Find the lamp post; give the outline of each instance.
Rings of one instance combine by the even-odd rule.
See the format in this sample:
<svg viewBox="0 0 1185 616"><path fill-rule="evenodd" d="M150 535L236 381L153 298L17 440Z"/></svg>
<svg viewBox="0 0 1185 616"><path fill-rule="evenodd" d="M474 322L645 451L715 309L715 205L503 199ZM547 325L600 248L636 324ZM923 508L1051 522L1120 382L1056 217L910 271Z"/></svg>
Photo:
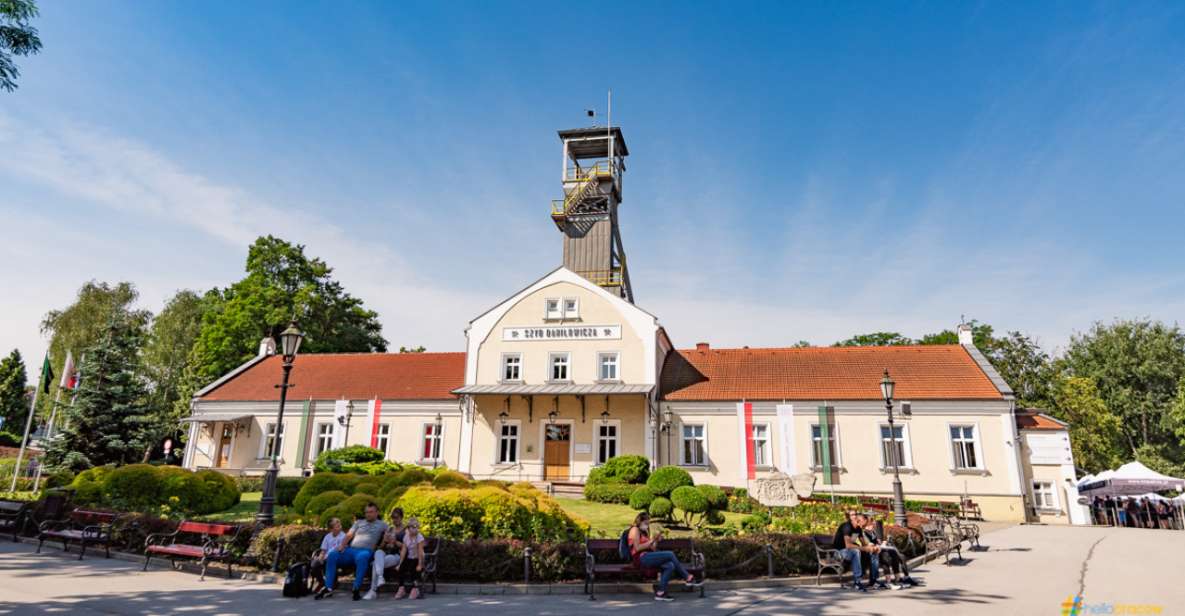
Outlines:
<svg viewBox="0 0 1185 616"><path fill-rule="evenodd" d="M276 386L280 389L280 405L269 454L271 463L265 475L262 494L256 518L256 524L260 526L270 526L274 521L274 511L276 484L279 469L278 462L280 442L283 436L283 420L287 389L291 387L289 377L298 350L304 334L297 328L293 320L287 329L280 334L283 364L282 383Z"/></svg>
<svg viewBox="0 0 1185 616"><path fill-rule="evenodd" d="M896 434L894 426L894 418L892 405L895 383L890 377L886 368L880 384L882 394L885 401L891 446L890 450L892 460L893 476L893 489L894 499L893 510L895 521L898 526L905 526L906 522L903 488L899 474L899 459Z"/></svg>
<svg viewBox="0 0 1185 616"><path fill-rule="evenodd" d="M432 452L433 456L433 469L436 469L442 452L443 443L442 438L442 415L438 412L435 417L434 435L432 444L435 451Z"/></svg>
<svg viewBox="0 0 1185 616"><path fill-rule="evenodd" d="M662 412L663 429L666 433L667 439L667 464L670 465L672 456L671 447L671 438L673 414L668 405Z"/></svg>

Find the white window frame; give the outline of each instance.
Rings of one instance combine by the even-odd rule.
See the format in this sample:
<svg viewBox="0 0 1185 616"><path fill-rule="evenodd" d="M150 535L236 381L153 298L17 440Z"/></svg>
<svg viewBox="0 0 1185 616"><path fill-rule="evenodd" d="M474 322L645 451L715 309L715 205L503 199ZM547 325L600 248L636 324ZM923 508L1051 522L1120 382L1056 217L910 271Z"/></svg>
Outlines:
<svg viewBox="0 0 1185 616"><path fill-rule="evenodd" d="M760 468L772 468L774 465L772 457L772 425L768 422L753 422L750 437L754 444L754 465ZM756 432L758 428L763 428L765 432L764 438L760 442L756 437ZM759 462L757 459L758 455L766 458ZM763 443L759 449L758 442Z"/></svg>
<svg viewBox="0 0 1185 616"><path fill-rule="evenodd" d="M613 448L614 456L608 456L613 457L622 455L621 450L621 437L622 429L621 420L610 420L606 423L598 420L594 428L595 465L602 465L609 459L601 460L601 443L604 441L611 441L614 443ZM614 428L613 437L607 437L601 434L601 429L606 426Z"/></svg>
<svg viewBox="0 0 1185 616"><path fill-rule="evenodd" d="M444 451L443 451L445 427L443 422L439 424L439 434L432 435L436 442L436 457L424 457L424 446L426 441L430 438L427 432L428 427L436 428L438 424L434 421L430 422L422 422L419 434L420 438L418 455L420 462L441 462L443 458Z"/></svg>
<svg viewBox="0 0 1185 616"><path fill-rule="evenodd" d="M580 302L579 298L571 297L562 298L561 308L562 318L567 319L578 319L580 310ZM568 307L569 302L574 303L574 307L569 311Z"/></svg>
<svg viewBox="0 0 1185 616"><path fill-rule="evenodd" d="M706 422L680 422L679 457L681 466L694 467L707 467L709 458L708 443L708 427ZM694 463L686 459L687 450L685 445L688 438L683 430L688 427L698 427L702 429L702 434L698 437L690 437L702 441L702 460L698 462Z"/></svg>
<svg viewBox="0 0 1185 616"><path fill-rule="evenodd" d="M502 353L501 358L501 367L500 382L519 383L523 382L523 367L522 354L517 352L512 353ZM517 359L517 378L511 379L506 378L510 359Z"/></svg>
<svg viewBox="0 0 1185 616"><path fill-rule="evenodd" d="M495 461L495 465L502 466L514 466L522 463L521 453L522 449L523 433L521 420L506 420L497 422L496 443L496 448L494 453ZM515 428L514 445L514 461L506 461L502 459L502 447L503 441L509 438L502 433L503 426L512 426Z"/></svg>
<svg viewBox="0 0 1185 616"><path fill-rule="evenodd" d="M384 453L384 459L389 459L390 453L389 449L391 432L391 423L380 423L377 432L376 444L380 446L376 448Z"/></svg>
<svg viewBox="0 0 1185 616"><path fill-rule="evenodd" d="M277 424L274 422L266 422L261 441L258 459L262 460L269 459L271 448L268 443L273 437ZM285 442L285 433L284 424L279 424L279 439L277 459L282 461Z"/></svg>
<svg viewBox="0 0 1185 616"><path fill-rule="evenodd" d="M549 382L559 382L563 383L572 382L573 367L572 364L572 356L571 352L549 352L547 374ZM564 358L565 372L564 378L555 378L556 359L561 357Z"/></svg>
<svg viewBox="0 0 1185 616"><path fill-rule="evenodd" d="M912 470L913 466L909 425L905 423L894 423L893 428L901 430L902 458L899 469ZM885 447L886 441L881 431L890 427L887 422L878 423L878 427L876 435L878 446L880 451L881 469L886 471L892 469L886 454Z"/></svg>
<svg viewBox="0 0 1185 616"><path fill-rule="evenodd" d="M597 380L603 382L621 382L621 353L618 351L602 351L597 353ZM604 358L613 358L614 372L614 376L610 378L605 378L602 372Z"/></svg>
<svg viewBox="0 0 1185 616"><path fill-rule="evenodd" d="M946 437L948 441L948 449L950 468L954 473L976 473L985 471L984 452L981 441L981 431L978 422L947 422ZM972 437L971 441L975 450L976 466L970 467L958 467L955 452L955 440L951 434L951 429L957 427L972 427ZM962 440L958 442L966 442Z"/></svg>
<svg viewBox="0 0 1185 616"><path fill-rule="evenodd" d="M1034 479L1031 483L1031 490L1034 507L1036 510L1044 512L1052 511L1061 512L1058 491L1058 485L1053 481L1038 480ZM1038 494L1047 495L1050 497L1048 501L1042 498L1043 503L1038 505ZM1048 486L1048 491L1039 490L1038 486Z"/></svg>
<svg viewBox="0 0 1185 616"><path fill-rule="evenodd" d="M562 298L552 297L554 298L545 298L544 302L545 306L544 320L559 320L563 318L563 309ZM555 308L553 312L552 308L552 303L554 302Z"/></svg>
<svg viewBox="0 0 1185 616"><path fill-rule="evenodd" d="M843 469L843 462L840 429L838 422L832 424L834 434L833 437L835 444L833 453L835 458L832 462L832 466L837 470ZM824 470L821 466L821 461L815 459L814 436L814 428L822 425L817 421L812 421L808 427L808 437L810 441L811 463L812 470L818 472Z"/></svg>
<svg viewBox="0 0 1185 616"><path fill-rule="evenodd" d="M318 422L316 425L316 432L315 436L316 440L315 452L315 456L319 456L320 454L333 449L336 421L331 421L327 422ZM323 433L322 430L323 427L328 427L328 431Z"/></svg>

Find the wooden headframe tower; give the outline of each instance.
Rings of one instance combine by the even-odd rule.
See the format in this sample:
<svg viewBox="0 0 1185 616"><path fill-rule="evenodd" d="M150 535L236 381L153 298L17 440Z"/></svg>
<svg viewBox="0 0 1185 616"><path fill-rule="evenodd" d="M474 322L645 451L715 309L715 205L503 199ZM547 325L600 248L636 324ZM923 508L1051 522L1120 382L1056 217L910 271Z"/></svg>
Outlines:
<svg viewBox="0 0 1185 616"><path fill-rule="evenodd" d="M573 271L630 302L634 301L618 220L618 207L622 199L622 179L628 150L619 127L604 128L594 127L558 131L563 147L563 183L564 198L552 201L552 219L563 234L563 265Z"/></svg>

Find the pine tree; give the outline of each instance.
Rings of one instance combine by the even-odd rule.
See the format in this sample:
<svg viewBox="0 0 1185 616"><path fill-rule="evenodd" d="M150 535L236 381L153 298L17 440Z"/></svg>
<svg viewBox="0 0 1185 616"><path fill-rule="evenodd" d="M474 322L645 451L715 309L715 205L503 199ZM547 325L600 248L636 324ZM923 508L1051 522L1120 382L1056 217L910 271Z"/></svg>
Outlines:
<svg viewBox="0 0 1185 616"><path fill-rule="evenodd" d="M127 314L115 313L109 320L104 334L99 341L85 350L80 368L81 382L71 401L59 409L59 426L46 452L46 464L52 468L76 471L111 463L122 464L140 461L146 446L143 425L146 413L147 388L139 369L139 350L144 335L143 326Z"/></svg>
<svg viewBox="0 0 1185 616"><path fill-rule="evenodd" d="M27 398L27 378L25 366L19 350L13 350L10 354L0 361L0 419L3 419L3 429L13 433L23 433L25 420L29 409L29 402Z"/></svg>

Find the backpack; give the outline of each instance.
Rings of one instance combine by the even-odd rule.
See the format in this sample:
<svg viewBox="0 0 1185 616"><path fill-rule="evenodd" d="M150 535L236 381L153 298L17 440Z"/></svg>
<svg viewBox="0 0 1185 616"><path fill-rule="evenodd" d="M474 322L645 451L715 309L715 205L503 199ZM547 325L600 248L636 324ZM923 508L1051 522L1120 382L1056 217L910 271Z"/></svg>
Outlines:
<svg viewBox="0 0 1185 616"><path fill-rule="evenodd" d="M302 562L289 566L283 586L282 595L286 597L298 598L309 594L309 586L308 582L309 572L309 563Z"/></svg>
<svg viewBox="0 0 1185 616"><path fill-rule="evenodd" d="M631 556L629 542L629 533L632 527L625 529L620 536L618 550L619 548L619 556L625 560L630 560Z"/></svg>

